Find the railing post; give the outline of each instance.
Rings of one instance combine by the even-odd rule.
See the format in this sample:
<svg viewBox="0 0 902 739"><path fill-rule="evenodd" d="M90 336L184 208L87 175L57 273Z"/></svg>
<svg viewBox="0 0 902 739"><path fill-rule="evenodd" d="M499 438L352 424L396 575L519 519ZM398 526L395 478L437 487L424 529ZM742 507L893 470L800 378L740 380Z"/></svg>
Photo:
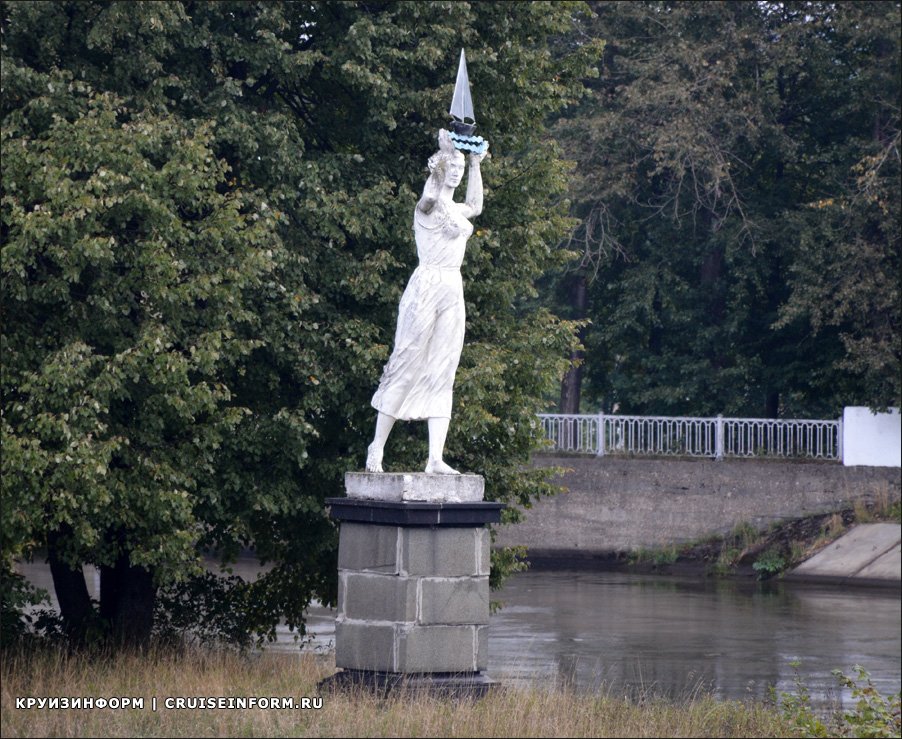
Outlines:
<svg viewBox="0 0 902 739"><path fill-rule="evenodd" d="M841 463L844 463L843 434L843 417L842 415L838 418L837 433L837 452L838 458Z"/></svg>
<svg viewBox="0 0 902 739"><path fill-rule="evenodd" d="M722 461L724 457L724 427L722 414L718 414L716 421L715 448L715 461Z"/></svg>
<svg viewBox="0 0 902 739"><path fill-rule="evenodd" d="M597 457L605 457L605 433L604 412L600 411L597 416Z"/></svg>

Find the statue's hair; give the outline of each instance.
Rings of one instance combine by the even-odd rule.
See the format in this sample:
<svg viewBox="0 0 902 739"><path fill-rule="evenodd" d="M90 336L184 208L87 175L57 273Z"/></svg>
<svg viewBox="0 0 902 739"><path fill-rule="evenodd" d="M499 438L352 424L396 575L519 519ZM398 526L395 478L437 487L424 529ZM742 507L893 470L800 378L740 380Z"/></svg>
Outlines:
<svg viewBox="0 0 902 739"><path fill-rule="evenodd" d="M449 151L442 150L440 149L431 156L428 161L428 165L431 175L438 177L443 181L446 175L447 167L450 159L460 152L456 148Z"/></svg>
<svg viewBox="0 0 902 739"><path fill-rule="evenodd" d="M441 170L445 169L445 164L451 156L449 152L439 150L430 157L428 161L428 166L431 173L435 172L437 168Z"/></svg>

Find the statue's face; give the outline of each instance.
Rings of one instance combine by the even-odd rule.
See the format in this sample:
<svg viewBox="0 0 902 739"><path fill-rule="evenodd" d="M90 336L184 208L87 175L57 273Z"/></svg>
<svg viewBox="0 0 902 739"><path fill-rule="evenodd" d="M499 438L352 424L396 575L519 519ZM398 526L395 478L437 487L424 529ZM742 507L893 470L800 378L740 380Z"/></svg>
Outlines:
<svg viewBox="0 0 902 739"><path fill-rule="evenodd" d="M445 185L455 188L460 184L465 171L465 156L459 151L455 151L454 155L449 159L445 179Z"/></svg>

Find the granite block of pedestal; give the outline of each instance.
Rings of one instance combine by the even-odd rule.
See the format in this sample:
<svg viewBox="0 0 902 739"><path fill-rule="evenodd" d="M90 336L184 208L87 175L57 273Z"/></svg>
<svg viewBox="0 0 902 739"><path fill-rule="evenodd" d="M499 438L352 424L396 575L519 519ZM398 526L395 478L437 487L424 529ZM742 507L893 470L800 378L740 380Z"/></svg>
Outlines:
<svg viewBox="0 0 902 739"><path fill-rule="evenodd" d="M399 634L397 672L414 673L424 673L447 672L456 673L477 672L484 668L488 657L480 647L487 646L487 642L480 638L480 632L487 630L488 626L440 625L416 626Z"/></svg>
<svg viewBox="0 0 902 739"><path fill-rule="evenodd" d="M364 524L350 521L342 523L339 538L339 570L396 575L445 576L488 576L490 571L490 531L483 526L457 527L418 527Z"/></svg>
<svg viewBox="0 0 902 739"><path fill-rule="evenodd" d="M420 586L416 579L375 573L358 572L351 570L339 570L339 614L343 614L345 619L381 622L382 621L405 623L416 621L420 605Z"/></svg>
<svg viewBox="0 0 902 739"><path fill-rule="evenodd" d="M395 655L396 629L393 623L376 623L369 621L348 621L337 617L335 635L335 658L337 667L382 672L397 672Z"/></svg>

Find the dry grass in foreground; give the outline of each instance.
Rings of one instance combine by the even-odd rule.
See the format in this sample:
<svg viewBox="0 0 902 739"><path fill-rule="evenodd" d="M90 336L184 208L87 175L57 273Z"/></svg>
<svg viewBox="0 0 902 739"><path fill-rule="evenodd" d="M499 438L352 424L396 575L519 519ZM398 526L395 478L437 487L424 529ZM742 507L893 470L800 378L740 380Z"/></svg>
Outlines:
<svg viewBox="0 0 902 739"><path fill-rule="evenodd" d="M180 697L290 697L296 701L317 695L316 684L334 671L327 660L310 655L244 655L227 652L196 651L105 656L67 655L47 649L35 652L6 650L0 659L0 684L2 688L1 736L70 737L342 736L611 737L767 737L791 735L791 728L775 710L761 705L726 702L699 695L680 704L656 700L637 704L621 698L577 695L566 691L503 688L481 701L450 701L426 697L378 699L364 694L323 695L322 708L306 710L249 708L245 710L166 709L164 699ZM144 709L93 708L76 710L17 708L17 698L144 698ZM151 709L151 698L157 697L157 711Z"/></svg>

